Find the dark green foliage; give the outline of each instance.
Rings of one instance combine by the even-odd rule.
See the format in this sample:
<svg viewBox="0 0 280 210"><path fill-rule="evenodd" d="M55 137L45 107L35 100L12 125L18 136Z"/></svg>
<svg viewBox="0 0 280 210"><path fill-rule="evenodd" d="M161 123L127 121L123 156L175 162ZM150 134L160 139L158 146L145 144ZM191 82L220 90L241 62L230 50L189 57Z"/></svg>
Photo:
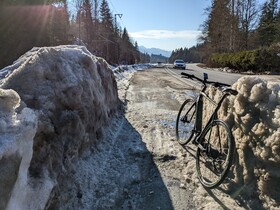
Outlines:
<svg viewBox="0 0 280 210"><path fill-rule="evenodd" d="M167 63L168 58L162 55L151 54L150 62L153 63L162 62L163 63Z"/></svg>
<svg viewBox="0 0 280 210"><path fill-rule="evenodd" d="M0 68L7 66L28 50L35 46L46 46L62 44L67 44L68 42L68 15L65 7L62 5L58 7L51 5L5 5L1 4L0 9ZM29 1L24 1L29 3Z"/></svg>
<svg viewBox="0 0 280 210"><path fill-rule="evenodd" d="M255 50L249 51L245 51L234 53L229 53L215 54L211 56L207 64L212 67L228 67L232 69L238 70L241 72L248 71L252 71L256 73L267 71L276 72L280 73L280 57L276 54L279 54L280 50L280 45L274 45L270 47L263 47Z"/></svg>
<svg viewBox="0 0 280 210"><path fill-rule="evenodd" d="M108 4L106 0L102 0L102 2L100 8L100 20L103 26L107 29L112 31L114 30L113 23L113 18Z"/></svg>
<svg viewBox="0 0 280 210"><path fill-rule="evenodd" d="M263 46L269 46L277 41L277 39L279 32L279 21L277 17L277 0L270 0L264 4L261 11L262 11L259 24L258 31L260 43Z"/></svg>
<svg viewBox="0 0 280 210"><path fill-rule="evenodd" d="M1 0L0 3L0 5L43 5L55 3L62 3L60 2L64 3L67 1L65 0Z"/></svg>
<svg viewBox="0 0 280 210"><path fill-rule="evenodd" d="M134 47L133 41L130 38L126 29L123 31L113 24L113 16L111 12L107 0L100 1L96 0L75 0L76 8L76 14L72 14L71 21L69 17L67 4L67 0L0 0L0 69L10 64L27 51L34 47L49 46L67 44L84 44L94 54L102 57L112 64L122 63L132 64L141 60L148 61L148 55L140 54L137 43Z"/></svg>
<svg viewBox="0 0 280 210"><path fill-rule="evenodd" d="M172 53L169 59L169 62L172 63L177 59L182 59L186 62L191 63L199 63L203 61L203 55L204 55L201 48L203 47L201 45L197 45L197 46L189 48L190 49L186 48L175 49Z"/></svg>
<svg viewBox="0 0 280 210"><path fill-rule="evenodd" d="M140 51L140 63L150 63L150 55L147 53L141 53Z"/></svg>
<svg viewBox="0 0 280 210"><path fill-rule="evenodd" d="M280 52L279 48L280 38L280 10L278 0L268 0L262 5L257 5L260 3L256 0L212 0L211 6L206 9L208 17L201 26L202 34L199 39L203 45L203 51L199 51L202 61L206 61L210 66L217 67L227 67L241 71L247 71L251 70L255 72L273 71L278 72L280 71L279 58L276 54ZM260 10L256 8L261 8Z"/></svg>

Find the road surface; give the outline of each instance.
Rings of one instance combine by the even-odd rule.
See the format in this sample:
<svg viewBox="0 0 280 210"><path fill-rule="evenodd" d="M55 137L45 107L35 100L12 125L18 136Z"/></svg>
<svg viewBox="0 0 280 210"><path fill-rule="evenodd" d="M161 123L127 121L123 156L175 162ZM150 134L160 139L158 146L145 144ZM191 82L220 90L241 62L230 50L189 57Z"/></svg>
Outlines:
<svg viewBox="0 0 280 210"><path fill-rule="evenodd" d="M150 174L149 178L153 178L152 182L148 182L144 180L139 180L138 184L130 185L128 193L133 198L138 198L123 203L132 203L133 209L163 209L174 210L201 209L245 209L235 202L237 201L230 198L228 194L224 193L224 186L208 192L202 187L197 178L195 167L195 158L196 151L194 147L184 148L176 142L175 131L175 123L178 111L183 101L188 97L193 94L193 90L192 86L178 75L175 75L165 68L154 68L149 70L141 71L136 72L130 80L129 85L124 89L125 93L119 93L120 98L126 103L126 118L130 124L141 137L141 142L143 142L147 151L145 156L151 154L154 165L150 163L151 168L142 169L141 174ZM135 139L135 137L127 135L125 139L117 138L118 140L125 141ZM145 171L159 171L156 173L149 173ZM122 205L123 209L128 209L127 205ZM140 165L145 163L138 162ZM179 70L173 70L179 73ZM126 125L123 129L128 128ZM126 132L122 130L120 133Z"/></svg>
<svg viewBox="0 0 280 210"><path fill-rule="evenodd" d="M219 82L224 83L231 85L235 83L240 77L244 76L245 75L234 73L229 73L216 70L210 70L203 68L197 66L197 64L187 64L186 70L182 70L174 69L171 67L165 67L169 70L179 75L180 75L181 72L185 72L189 74L192 74L200 78L203 78L203 73L207 73L208 75L208 80L211 81Z"/></svg>
<svg viewBox="0 0 280 210"><path fill-rule="evenodd" d="M182 70L174 69L173 70L172 65L169 65L164 68L172 74L176 74L179 77L181 77L180 72L185 72L189 74L192 74L198 77L203 78L203 73L207 73L208 75L208 80L211 81L220 82L225 83L231 85L235 83L238 79L244 76L257 76L263 79L273 81L280 82L280 75L268 75L262 74L264 75L260 75L244 74L246 73L240 74L236 73L224 72L219 70L209 69L202 68L197 66L197 64L187 64L186 70ZM199 83L193 82L193 85L197 85Z"/></svg>

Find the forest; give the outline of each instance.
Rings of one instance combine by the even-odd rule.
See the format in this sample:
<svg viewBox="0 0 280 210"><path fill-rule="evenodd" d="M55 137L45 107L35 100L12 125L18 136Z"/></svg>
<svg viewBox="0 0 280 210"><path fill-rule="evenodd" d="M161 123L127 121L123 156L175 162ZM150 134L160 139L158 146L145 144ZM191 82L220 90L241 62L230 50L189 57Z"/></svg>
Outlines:
<svg viewBox="0 0 280 210"><path fill-rule="evenodd" d="M187 62L196 62L205 63L209 66L214 67L228 67L242 71L253 71L257 72L264 71L273 71L280 72L280 9L278 0L266 0L263 4L259 4L257 0L212 0L211 6L205 9L207 16L206 20L201 25L200 30L202 31L201 35L198 39L198 45L191 48L182 48L174 50L171 55L169 62L173 62L176 58L182 58Z"/></svg>
<svg viewBox="0 0 280 210"><path fill-rule="evenodd" d="M131 39L126 28L121 28L118 24L117 20L118 16L113 15L106 0L72 0L73 4L69 5L67 0L0 0L0 69L11 64L19 57L27 51L34 47L74 44L85 45L90 52L97 56L103 57L111 64L128 64L149 62L149 55L140 53L137 42Z"/></svg>
<svg viewBox="0 0 280 210"><path fill-rule="evenodd" d="M118 23L121 14L113 14L110 9L107 0L75 0L71 1L63 0L0 0L0 68L9 65L27 51L34 47L74 44L83 45L93 54L104 58L112 65L142 63L147 63L151 61L151 55L139 52L138 43L131 38L126 28L121 28ZM177 58L183 59L187 62L197 62L204 63L211 67L228 67L242 71L270 71L279 72L280 60L279 54L280 50L280 8L278 0L267 0L261 4L256 0L212 0L210 6L205 9L206 19L200 26L201 34L198 39L198 44L190 48L183 48L173 50L168 62L172 63Z"/></svg>

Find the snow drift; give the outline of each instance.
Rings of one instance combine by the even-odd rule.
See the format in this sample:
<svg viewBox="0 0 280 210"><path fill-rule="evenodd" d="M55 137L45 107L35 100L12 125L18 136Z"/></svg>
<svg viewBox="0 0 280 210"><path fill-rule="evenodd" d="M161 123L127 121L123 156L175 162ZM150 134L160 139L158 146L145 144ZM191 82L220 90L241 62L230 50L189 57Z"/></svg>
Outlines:
<svg viewBox="0 0 280 210"><path fill-rule="evenodd" d="M235 89L240 93L236 96L231 96L225 101L219 113L221 118L228 122L232 129L235 140L237 152L235 158L234 174L232 176L233 183L231 183L228 189L230 189L233 197L245 201L250 206L257 206L262 205L267 209L279 209L280 203L279 190L280 192L280 101L280 87L279 83L267 81L261 79L257 77L242 77L233 85L233 89ZM210 88L210 94L217 99L221 96L220 92Z"/></svg>
<svg viewBox="0 0 280 210"><path fill-rule="evenodd" d="M102 127L106 124L112 115L120 109L120 103L118 98L116 82L113 74L105 61L92 55L85 47L73 46L60 46L57 47L34 48L21 57L12 65L0 71L0 112L1 116L0 125L0 162L1 168L0 179L0 209L43 209L47 206L54 206L59 200L59 191L68 184L75 173L75 165L80 157L94 147L95 143L102 137L103 133Z"/></svg>

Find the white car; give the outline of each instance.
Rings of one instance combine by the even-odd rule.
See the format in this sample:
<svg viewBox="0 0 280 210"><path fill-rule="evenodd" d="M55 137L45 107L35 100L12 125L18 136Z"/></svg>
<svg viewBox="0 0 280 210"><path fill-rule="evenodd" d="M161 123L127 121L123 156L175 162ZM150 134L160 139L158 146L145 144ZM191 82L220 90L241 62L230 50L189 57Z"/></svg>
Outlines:
<svg viewBox="0 0 280 210"><path fill-rule="evenodd" d="M186 64L183 60L179 59L176 59L174 62L173 68L175 69L179 68L177 69L185 69L186 68Z"/></svg>
<svg viewBox="0 0 280 210"><path fill-rule="evenodd" d="M164 63L160 62L156 62L158 63L154 66L158 68L163 68L164 67Z"/></svg>

